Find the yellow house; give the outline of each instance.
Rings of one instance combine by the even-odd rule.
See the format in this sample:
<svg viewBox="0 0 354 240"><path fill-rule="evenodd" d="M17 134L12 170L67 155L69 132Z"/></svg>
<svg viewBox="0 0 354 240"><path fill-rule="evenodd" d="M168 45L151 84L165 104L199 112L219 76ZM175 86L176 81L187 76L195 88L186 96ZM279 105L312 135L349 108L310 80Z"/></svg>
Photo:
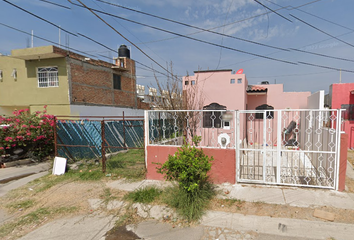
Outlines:
<svg viewBox="0 0 354 240"><path fill-rule="evenodd" d="M88 113L101 113L98 115L112 115L112 111L123 108L132 109L137 109L136 83L135 70L135 62L130 59L130 53L126 46L122 45L119 50L120 55L117 59L115 65L110 63L99 60L94 60L78 54L53 46L48 46L11 50L11 56L6 56L0 55L0 115L11 115L15 109L22 109L29 108L31 112L42 111L45 104L49 114L60 115L85 115Z"/></svg>

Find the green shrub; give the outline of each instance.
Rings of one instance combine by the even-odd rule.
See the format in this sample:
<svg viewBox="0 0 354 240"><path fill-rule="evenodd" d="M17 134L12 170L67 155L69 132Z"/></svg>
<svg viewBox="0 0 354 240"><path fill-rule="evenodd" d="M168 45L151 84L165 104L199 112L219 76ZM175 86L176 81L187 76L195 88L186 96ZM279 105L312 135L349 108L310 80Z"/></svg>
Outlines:
<svg viewBox="0 0 354 240"><path fill-rule="evenodd" d="M213 157L209 157L204 154L203 150L187 144L182 146L173 156L171 155L168 156L168 160L157 168L157 171L165 175L166 180L173 181L177 181L181 187L189 192L192 192L201 188L208 182L208 177L207 173L211 168L211 161L213 161Z"/></svg>

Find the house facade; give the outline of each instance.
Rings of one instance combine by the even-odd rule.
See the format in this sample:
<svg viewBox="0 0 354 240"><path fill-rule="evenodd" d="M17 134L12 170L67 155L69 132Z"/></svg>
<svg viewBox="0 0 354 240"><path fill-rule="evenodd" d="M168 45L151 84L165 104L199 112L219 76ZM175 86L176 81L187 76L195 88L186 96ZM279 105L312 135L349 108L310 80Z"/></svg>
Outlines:
<svg viewBox="0 0 354 240"><path fill-rule="evenodd" d="M220 105L224 106L229 110L250 110L261 109L266 105L271 109L306 109L308 98L311 94L311 92L283 92L283 84L270 84L267 82L257 85L249 85L245 73L234 72L230 69L226 69L224 70L217 70L195 71L193 76L187 76L183 77L183 88L187 101L196 101L197 103L193 109L202 109L201 106L206 106L212 103L217 103ZM194 96L196 100L188 100L188 96L192 96L192 92L197 92Z"/></svg>
<svg viewBox="0 0 354 240"><path fill-rule="evenodd" d="M130 111L129 115L137 114L137 109L141 105L137 99L136 86L135 61L130 58L130 53L126 46L122 45L119 50L119 55L114 64L99 60L90 59L82 55L53 46L48 46L11 50L11 56L0 56L0 115L11 115L14 110L27 108L32 112L43 110L43 106L47 104L47 110L49 114L60 115L73 115L78 116L99 114L104 115L116 115L123 110Z"/></svg>
<svg viewBox="0 0 354 240"><path fill-rule="evenodd" d="M343 120L342 129L343 131L348 134L348 147L352 149L354 146L354 83L336 83L329 86L329 93L326 97L325 104L331 109L346 109L342 114L342 122Z"/></svg>

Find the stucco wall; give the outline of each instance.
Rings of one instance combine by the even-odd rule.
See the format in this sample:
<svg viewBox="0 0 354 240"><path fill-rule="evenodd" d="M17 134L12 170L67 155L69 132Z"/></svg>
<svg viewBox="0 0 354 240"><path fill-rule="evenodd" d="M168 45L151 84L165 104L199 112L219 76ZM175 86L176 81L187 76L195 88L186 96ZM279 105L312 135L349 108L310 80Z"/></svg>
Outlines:
<svg viewBox="0 0 354 240"><path fill-rule="evenodd" d="M312 94L308 97L308 109L324 109L324 90L322 90L317 92L316 92Z"/></svg>
<svg viewBox="0 0 354 240"><path fill-rule="evenodd" d="M336 84L332 84L330 89L332 90L331 93L332 104L331 108L334 109L341 109L341 105L344 104L354 104L354 95L350 93L354 88L354 83L338 83ZM348 135L349 141L348 147L350 148L354 148L354 121L345 120L343 123L343 129Z"/></svg>
<svg viewBox="0 0 354 240"><path fill-rule="evenodd" d="M196 90L198 93L195 97L199 99L195 102L199 102L202 107L214 102L226 106L226 108L231 110L244 109L246 108L246 102L245 93L248 82L247 81L245 74L235 74L230 70L224 71L218 71L195 72L193 76L188 76L183 78L183 89L187 91L190 89ZM191 81L195 81L197 85L193 86L191 85ZM231 84L230 82L231 78L235 80L235 83ZM189 81L189 85L185 85L185 81ZM238 79L241 79L241 83L238 83Z"/></svg>
<svg viewBox="0 0 354 240"><path fill-rule="evenodd" d="M38 105L42 106L45 104L49 105L64 104L69 104L69 96L68 92L69 90L67 76L67 71L65 62L65 58L43 59L39 61L37 60L26 61L6 56L0 56L0 68L3 72L3 78L0 82L0 106L11 106L15 107L20 106L33 106ZM37 67L49 67L54 66L58 67L59 87L38 88L37 71ZM14 79L11 75L14 68L17 68L17 79Z"/></svg>
<svg viewBox="0 0 354 240"><path fill-rule="evenodd" d="M209 156L213 156L214 160L212 164L212 168L210 172L210 177L213 182L218 184L227 182L234 184L236 177L236 166L235 149L217 149L203 148L204 153ZM178 147L170 146L147 146L146 149L147 173L146 175L147 179L156 180L163 180L163 175L156 172L157 165L153 163L164 163L168 159L168 155L173 155L177 151Z"/></svg>
<svg viewBox="0 0 354 240"><path fill-rule="evenodd" d="M307 99L311 94L311 92L283 92L283 84L271 84L267 85L256 85L267 88L268 90L266 95L248 95L247 104L247 109L251 110L263 104L267 104L274 107L274 109L307 109Z"/></svg>
<svg viewBox="0 0 354 240"><path fill-rule="evenodd" d="M71 115L80 116L122 116L124 110L124 115L127 116L144 116L144 110L139 109L123 108L116 107L98 106L89 106L71 105L70 107Z"/></svg>

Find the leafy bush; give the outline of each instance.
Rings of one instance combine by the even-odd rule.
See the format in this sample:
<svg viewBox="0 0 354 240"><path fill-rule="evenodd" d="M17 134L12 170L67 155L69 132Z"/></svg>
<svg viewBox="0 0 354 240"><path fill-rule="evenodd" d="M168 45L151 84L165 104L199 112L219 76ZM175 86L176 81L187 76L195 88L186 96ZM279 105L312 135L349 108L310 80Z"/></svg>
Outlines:
<svg viewBox="0 0 354 240"><path fill-rule="evenodd" d="M43 112L39 111L31 114L28 109L13 111L14 116L8 117L0 117L0 125L3 125L0 131L0 153L1 155L13 153L13 151L19 148L29 151L36 157L40 159L49 155L54 149L54 116L46 114L46 105Z"/></svg>
<svg viewBox="0 0 354 240"><path fill-rule="evenodd" d="M203 150L187 144L179 148L177 152L173 156L171 155L168 156L168 161L158 167L157 170L160 173L165 174L165 178L170 181L177 181L182 188L189 192L192 192L204 187L202 186L207 183L208 179L207 173L211 168L211 161L213 161L213 157L209 158L208 156L204 154Z"/></svg>

